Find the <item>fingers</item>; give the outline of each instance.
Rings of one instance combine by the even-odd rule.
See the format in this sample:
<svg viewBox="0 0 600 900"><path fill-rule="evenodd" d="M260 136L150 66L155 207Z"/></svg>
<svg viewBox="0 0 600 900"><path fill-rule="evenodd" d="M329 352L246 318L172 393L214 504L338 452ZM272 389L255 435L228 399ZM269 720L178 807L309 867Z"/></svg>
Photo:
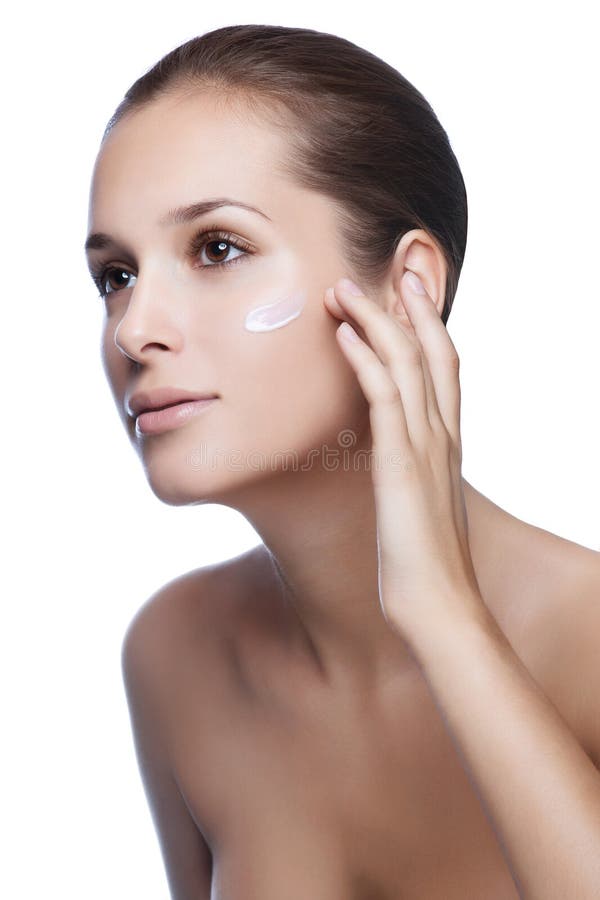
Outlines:
<svg viewBox="0 0 600 900"><path fill-rule="evenodd" d="M336 332L336 336L354 370L362 390L369 404L369 412L374 451L385 453L401 450L409 446L410 442L406 418L401 396L394 381L376 353L356 332L349 323L343 322Z"/></svg>
<svg viewBox="0 0 600 900"><path fill-rule="evenodd" d="M340 279L328 293L327 305L331 313L340 317L340 311L356 324L389 374L400 395L404 409L407 432L417 445L428 439L431 429L443 428L460 450L460 409L459 360L456 350L433 302L428 294L415 291L407 271L401 282L402 301L412 328L403 325L387 313L374 301L363 294L354 294L348 290L347 279Z"/></svg>
<svg viewBox="0 0 600 900"><path fill-rule="evenodd" d="M429 407L431 400L428 394L418 342L411 338L401 324L388 315L375 301L363 294L355 295L346 288L346 283L343 279L335 284L335 296L342 307L364 332L366 340L383 366L396 390L398 397L392 392L392 397L386 401L388 406L403 407L407 435L416 446L422 446L430 434Z"/></svg>
<svg viewBox="0 0 600 900"><path fill-rule="evenodd" d="M427 367L432 381L439 411L448 432L456 446L460 449L460 392L459 373L460 361L455 347L433 301L426 292L421 294L411 287L411 272L406 272L401 282L402 299L407 313L422 347L427 363ZM423 287L418 277L417 282Z"/></svg>

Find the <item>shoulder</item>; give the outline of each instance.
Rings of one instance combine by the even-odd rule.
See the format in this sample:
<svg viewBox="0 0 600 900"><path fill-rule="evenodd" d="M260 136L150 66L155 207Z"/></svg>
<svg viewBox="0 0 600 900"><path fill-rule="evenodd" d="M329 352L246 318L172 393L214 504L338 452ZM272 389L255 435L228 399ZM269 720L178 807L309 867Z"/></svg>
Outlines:
<svg viewBox="0 0 600 900"><path fill-rule="evenodd" d="M123 655L129 657L142 644L146 649L163 647L193 632L197 636L207 633L227 619L227 614L240 598L240 589L243 584L243 571L245 562L253 551L248 551L239 556L195 569L174 578L157 589L136 612L127 629L122 644ZM199 626L200 630L194 630L194 626Z"/></svg>
<svg viewBox="0 0 600 900"><path fill-rule="evenodd" d="M207 652L201 649L212 645L201 636L216 633L219 618L217 614L219 574L227 565L220 564L191 571L170 581L158 589L142 606L131 621L122 643L123 679L139 768L160 845L172 897L209 897L214 839L210 810L205 802L191 806L182 787L174 761L174 752L190 711L189 698L195 697L195 711L202 710L203 721L207 722L207 704L216 669L206 664ZM194 761L196 768L206 768L210 777L215 769L208 757L198 754Z"/></svg>
<svg viewBox="0 0 600 900"><path fill-rule="evenodd" d="M152 691L159 698L171 692L176 679L181 690L190 684L200 684L203 668L214 685L215 667L230 658L233 645L238 639L243 625L244 613L248 606L243 601L248 591L248 581L258 548L254 548L235 557L195 569L174 578L156 590L137 611L126 630L121 647L121 660L125 685L131 679L143 680L148 691Z"/></svg>
<svg viewBox="0 0 600 900"><path fill-rule="evenodd" d="M243 619L245 578L252 574L249 562L255 559L250 551L237 557L193 570L169 581L152 594L131 620L122 643L122 663L123 679L142 771L154 772L158 755L163 776L176 784L196 823L212 846L219 819L219 805L220 737L237 717L239 691L235 649ZM167 801L170 789L157 781L152 790ZM177 839L170 839L175 859ZM167 816L170 824L175 818L175 812L169 812Z"/></svg>
<svg viewBox="0 0 600 900"><path fill-rule="evenodd" d="M567 541L561 552L562 571L556 573L555 586L548 590L543 618L537 617L538 635L542 635L539 645L542 651L540 669L544 690L553 701L590 757L600 768L600 701L598 697L598 685L600 681L600 553Z"/></svg>

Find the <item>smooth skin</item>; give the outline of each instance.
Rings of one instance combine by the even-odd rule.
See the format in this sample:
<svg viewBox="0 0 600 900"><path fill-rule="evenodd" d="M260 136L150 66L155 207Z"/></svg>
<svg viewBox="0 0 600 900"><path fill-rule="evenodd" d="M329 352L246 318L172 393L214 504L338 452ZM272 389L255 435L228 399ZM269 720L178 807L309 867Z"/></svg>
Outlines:
<svg viewBox="0 0 600 900"><path fill-rule="evenodd" d="M110 234L112 244L88 252L91 265L107 270L101 356L117 408L156 495L174 506L215 501L239 510L255 528L262 543L239 557L183 575L153 594L130 624L123 646L124 678L140 766L174 897L351 899L515 897L532 847L520 831L521 850L504 843L510 816L491 804L483 769L504 779L508 797L523 789L523 773L474 740L467 721L474 705L493 722L496 695L472 690L499 677L500 719L517 741L533 736L510 711L511 703L534 702L523 677L507 689L518 667L510 654L495 656L496 643L481 644L432 602L423 618L411 592L397 592L418 512L403 493L386 509L384 534L394 562L380 595L375 471L346 464L342 449L371 451L373 403L359 377L360 365L337 337L341 318L351 321L376 356L373 315L396 335L411 324L402 279L407 270L419 275L440 328L446 280L445 260L435 241L420 228L405 234L382 284L358 308L336 288L333 302L324 293L353 272L341 249L335 206L328 198L297 187L277 170L286 152L285 138L264 123L200 93L163 98L120 122L100 149L91 187L89 231ZM528 672L562 716L563 785L576 769L590 786L595 778L600 740L595 690L599 667L595 636L599 633L600 555L519 520L484 496L454 471L455 511L462 505L473 577L470 592L445 594L445 602L482 603ZM174 431L141 438L126 408L131 392L165 385L219 394L213 406ZM271 333L251 334L243 329L244 317L274 289L307 288L309 300L299 319ZM187 244L200 228L213 225L247 241L252 251L229 251L239 262L221 265L214 243L190 256ZM192 222L161 226L160 220L172 207L228 196L259 208L264 216L228 205ZM456 391L457 370L428 356L434 389ZM539 767L547 759L543 739L557 735L538 696L534 737L540 735ZM404 414L418 408L418 391L398 364ZM567 831L578 842L583 832L571 830L578 809L563 807ZM292 450L304 465L285 469L278 454ZM444 668L434 668L428 648L433 647ZM459 656L470 676L449 664ZM381 482L383 503L392 497Z"/></svg>

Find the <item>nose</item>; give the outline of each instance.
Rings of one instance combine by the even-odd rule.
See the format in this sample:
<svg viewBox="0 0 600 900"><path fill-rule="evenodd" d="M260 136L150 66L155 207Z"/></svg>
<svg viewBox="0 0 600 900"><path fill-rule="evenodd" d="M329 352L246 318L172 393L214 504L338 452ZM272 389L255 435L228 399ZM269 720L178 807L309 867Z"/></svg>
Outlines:
<svg viewBox="0 0 600 900"><path fill-rule="evenodd" d="M182 330L173 314L173 303L155 286L153 289L148 281L143 285L139 277L134 287L126 290L130 291L130 297L124 313L115 330L114 341L116 346L122 354L137 363L143 363L149 354L166 350L177 351L182 345Z"/></svg>

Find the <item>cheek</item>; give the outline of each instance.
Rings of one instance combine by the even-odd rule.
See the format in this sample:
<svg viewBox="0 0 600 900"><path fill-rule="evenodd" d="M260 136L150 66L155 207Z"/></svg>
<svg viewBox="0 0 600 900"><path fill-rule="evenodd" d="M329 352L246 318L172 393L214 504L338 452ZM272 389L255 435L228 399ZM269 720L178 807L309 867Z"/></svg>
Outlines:
<svg viewBox="0 0 600 900"><path fill-rule="evenodd" d="M231 367L226 376L238 443L265 451L304 451L326 444L337 448L337 434L361 422L366 402L354 373L338 345L334 334L338 323L312 293L299 290L288 292L269 302L255 302L247 312L243 327L238 332L239 340L235 371ZM248 321L255 330L250 332Z"/></svg>
<svg viewBox="0 0 600 900"><path fill-rule="evenodd" d="M133 421L124 408L125 395L131 379L131 360L125 358L116 346L114 340L114 329L104 328L100 344L101 362L119 417L127 429L132 430L134 426Z"/></svg>
<svg viewBox="0 0 600 900"><path fill-rule="evenodd" d="M110 328L104 328L101 340L101 359L104 372L107 379L114 394L116 395L125 390L128 372L128 362L123 356L116 346L114 339L114 329Z"/></svg>
<svg viewBox="0 0 600 900"><path fill-rule="evenodd" d="M299 317L306 304L308 293L307 289L300 289L289 293L283 293L280 297L252 308L246 315L244 325L245 329L250 332L260 332L271 331L287 325Z"/></svg>

